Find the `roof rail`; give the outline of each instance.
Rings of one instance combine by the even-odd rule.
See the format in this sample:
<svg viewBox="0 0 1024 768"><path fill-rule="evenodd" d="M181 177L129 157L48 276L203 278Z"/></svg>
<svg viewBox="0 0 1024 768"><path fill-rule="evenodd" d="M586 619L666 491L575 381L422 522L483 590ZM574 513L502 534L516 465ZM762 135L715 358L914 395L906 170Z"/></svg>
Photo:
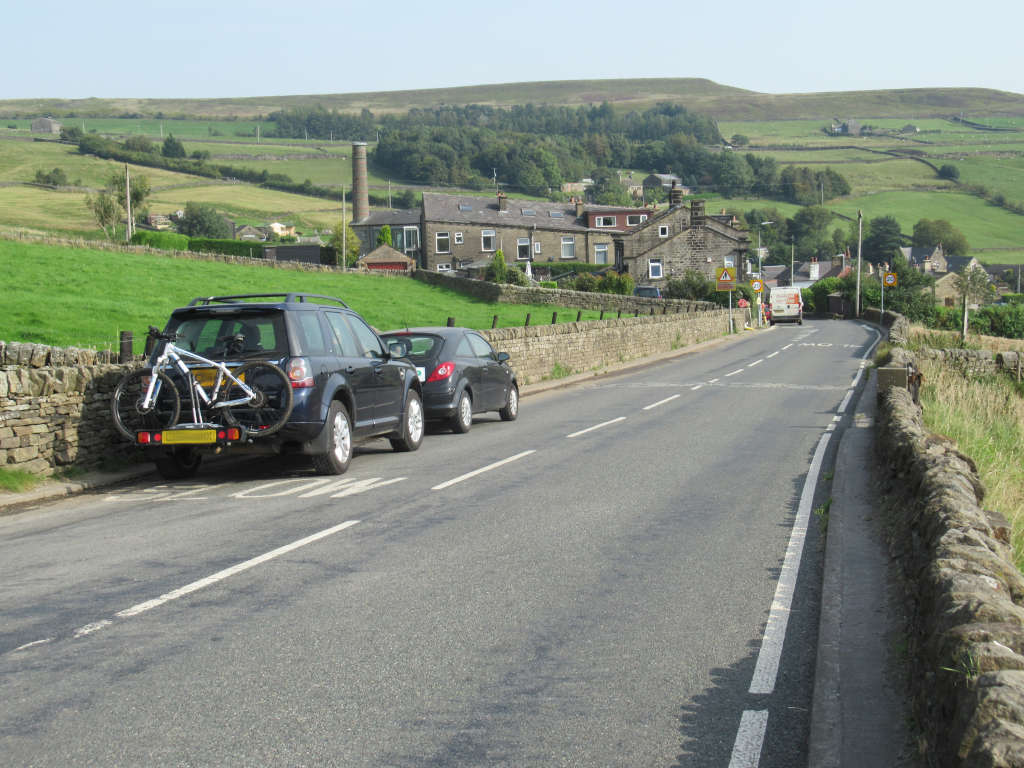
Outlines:
<svg viewBox="0 0 1024 768"><path fill-rule="evenodd" d="M247 294L201 297L194 298L187 306L208 305L214 303L233 303L245 299L266 299L271 298L282 299L287 303L303 303L317 299L325 300L337 303L344 307L349 308L348 304L339 298L318 294L291 292L276 293Z"/></svg>

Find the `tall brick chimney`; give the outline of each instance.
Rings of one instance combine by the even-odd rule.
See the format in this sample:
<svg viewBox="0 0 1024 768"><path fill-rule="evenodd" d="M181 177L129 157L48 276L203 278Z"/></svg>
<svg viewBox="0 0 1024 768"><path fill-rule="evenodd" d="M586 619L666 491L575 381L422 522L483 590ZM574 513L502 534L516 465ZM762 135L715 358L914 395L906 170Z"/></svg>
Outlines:
<svg viewBox="0 0 1024 768"><path fill-rule="evenodd" d="M676 181L673 179L669 197L670 207L678 207L682 205L683 195L682 189L678 187Z"/></svg>
<svg viewBox="0 0 1024 768"><path fill-rule="evenodd" d="M497 200L498 208L499 212L507 212L508 208L508 203L506 195L501 192L497 192Z"/></svg>
<svg viewBox="0 0 1024 768"><path fill-rule="evenodd" d="M367 218L370 214L368 192L366 142L352 142L352 220L357 222Z"/></svg>
<svg viewBox="0 0 1024 768"><path fill-rule="evenodd" d="M582 197L578 197L574 199L575 207L575 212L576 218L582 218L584 211L584 203Z"/></svg>

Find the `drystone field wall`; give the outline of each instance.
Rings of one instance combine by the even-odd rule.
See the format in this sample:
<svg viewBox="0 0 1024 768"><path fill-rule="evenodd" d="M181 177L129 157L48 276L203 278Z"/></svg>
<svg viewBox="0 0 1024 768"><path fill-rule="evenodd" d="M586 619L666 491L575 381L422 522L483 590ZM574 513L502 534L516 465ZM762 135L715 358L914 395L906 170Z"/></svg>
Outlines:
<svg viewBox="0 0 1024 768"><path fill-rule="evenodd" d="M908 655L912 668L910 677L916 720L922 730L931 766L1024 766L1024 578L1012 560L1010 524L998 513L983 508L984 489L973 460L960 452L952 440L926 431L921 410L906 389L892 388L880 394L877 446L883 466L889 469L887 494L895 501L889 527L890 549L902 572L908 608ZM897 347L893 353L893 366L917 362L907 350Z"/></svg>
<svg viewBox="0 0 1024 768"><path fill-rule="evenodd" d="M106 351L55 348L42 345L0 342L0 465L46 475L68 465L93 470L109 458L131 457L131 447L114 430L110 412L110 397L127 367L115 364L113 355ZM492 330L485 333L499 350L509 352L521 386L572 373L580 373L680 348L728 333L728 311L718 309L708 312L650 316L581 323Z"/></svg>
<svg viewBox="0 0 1024 768"><path fill-rule="evenodd" d="M509 353L520 386L534 384L546 379L591 371L685 347L728 334L729 314L727 310L716 309L716 311L675 315L658 315L553 325L505 328L486 331L485 335L497 350Z"/></svg>
<svg viewBox="0 0 1024 768"><path fill-rule="evenodd" d="M85 469L99 468L108 458L128 456L128 446L117 437L111 418L110 397L124 370L123 366L112 364L113 356L107 351L56 348L33 344L7 343L0 341L0 466L48 475L60 468L73 465Z"/></svg>
<svg viewBox="0 0 1024 768"><path fill-rule="evenodd" d="M670 299L659 299L602 293L583 292L571 290L508 285L448 276L444 274L425 270L416 270L412 276L419 281L490 302L569 307L617 314L621 312L627 315L674 314L692 312L705 312L718 309L717 305L707 302ZM535 318L538 323L544 322L545 318Z"/></svg>

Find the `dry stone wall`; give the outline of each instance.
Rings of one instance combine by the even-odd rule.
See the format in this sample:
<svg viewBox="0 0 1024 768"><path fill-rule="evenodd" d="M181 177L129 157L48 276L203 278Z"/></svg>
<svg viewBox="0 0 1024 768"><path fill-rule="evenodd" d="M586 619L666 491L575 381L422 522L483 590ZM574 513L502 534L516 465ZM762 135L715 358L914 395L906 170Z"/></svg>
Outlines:
<svg viewBox="0 0 1024 768"><path fill-rule="evenodd" d="M7 343L0 341L0 466L47 475L62 467L74 465L86 469L98 468L111 458L126 458L130 456L129 447L116 436L110 414L110 397L124 369L112 363L113 357L110 352L80 349L64 349L32 344Z"/></svg>
<svg viewBox="0 0 1024 768"><path fill-rule="evenodd" d="M880 394L877 446L882 464L889 469L887 494L894 501L889 529L891 550L902 572L908 607L908 655L912 668L910 676L916 720L920 726L930 766L1024 767L1024 578L1013 562L1010 525L999 513L983 508L985 491L972 458L961 453L950 439L927 432L920 408L906 389L892 388ZM917 364L913 354L898 346L893 352L892 365ZM948 355L939 359L967 370L981 363Z"/></svg>
<svg viewBox="0 0 1024 768"><path fill-rule="evenodd" d="M694 312L705 312L718 309L718 305L706 302L670 299L659 299L613 294L535 287L516 286L449 276L445 274L423 270L416 270L412 277L422 282L493 303L508 303L570 307L574 308L632 315L675 314Z"/></svg>
<svg viewBox="0 0 1024 768"><path fill-rule="evenodd" d="M711 312L647 316L580 323L495 329L484 332L494 347L509 354L520 385L534 384L546 379L585 372L670 351L728 334L729 316L727 310L716 310Z"/></svg>

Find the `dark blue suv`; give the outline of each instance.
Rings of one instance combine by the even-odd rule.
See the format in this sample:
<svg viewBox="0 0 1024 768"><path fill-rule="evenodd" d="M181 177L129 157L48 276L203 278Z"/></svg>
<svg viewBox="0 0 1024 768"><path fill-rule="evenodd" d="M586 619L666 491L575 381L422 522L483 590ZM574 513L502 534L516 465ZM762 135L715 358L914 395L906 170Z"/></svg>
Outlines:
<svg viewBox="0 0 1024 768"><path fill-rule="evenodd" d="M208 358L240 363L258 359L273 362L287 374L293 391L293 408L285 425L272 435L253 438L240 447L254 452L297 453L309 455L318 474L341 474L347 470L355 442L376 437L387 437L396 451L416 451L424 438L424 420L420 385L415 367L407 360L393 358L373 328L341 299L306 293L287 293L200 297L173 312L164 332L177 335L177 344ZM157 468L167 478L182 478L196 473L204 449L191 446L155 449ZM223 339L241 335L245 342L225 349Z"/></svg>

